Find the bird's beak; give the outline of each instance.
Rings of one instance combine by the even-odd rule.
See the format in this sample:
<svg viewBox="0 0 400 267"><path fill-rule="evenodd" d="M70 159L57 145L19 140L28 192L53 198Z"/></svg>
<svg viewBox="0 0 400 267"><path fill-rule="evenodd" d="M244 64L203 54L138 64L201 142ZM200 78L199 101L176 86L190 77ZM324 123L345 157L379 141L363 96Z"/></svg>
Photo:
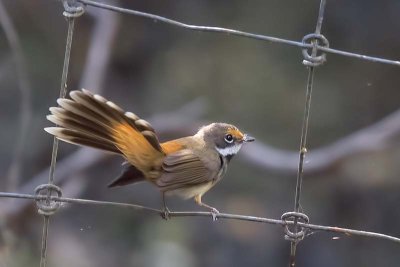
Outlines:
<svg viewBox="0 0 400 267"><path fill-rule="evenodd" d="M247 134L245 134L243 140L245 142L251 142L255 141L255 138Z"/></svg>

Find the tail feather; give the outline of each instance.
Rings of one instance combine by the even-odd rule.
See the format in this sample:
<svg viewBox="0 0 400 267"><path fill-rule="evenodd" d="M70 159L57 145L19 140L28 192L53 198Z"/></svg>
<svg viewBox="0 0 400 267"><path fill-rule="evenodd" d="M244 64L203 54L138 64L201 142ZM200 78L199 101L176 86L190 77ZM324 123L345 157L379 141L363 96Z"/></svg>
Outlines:
<svg viewBox="0 0 400 267"><path fill-rule="evenodd" d="M87 146L119 154L122 152L113 144L107 140L98 138L94 138L92 135L81 132L75 130L67 129L59 127L46 127L45 131L55 136L59 139L68 143L74 144L76 145Z"/></svg>
<svg viewBox="0 0 400 267"><path fill-rule="evenodd" d="M94 95L88 95L89 91L84 92L80 91L72 91L70 94L71 99L76 103L79 104L93 112L98 116L99 116L103 119L108 122L113 121L119 121L119 122L123 121L123 116L124 112L121 108L114 104L113 106L107 105L107 102L112 103L102 97L96 99Z"/></svg>
<svg viewBox="0 0 400 267"><path fill-rule="evenodd" d="M51 127L44 129L49 133L64 141L79 145L88 146L116 153L122 154L130 164L134 165L137 169L145 175L153 171L159 167L161 160L165 156L154 130L149 123L130 112L124 112L124 110L112 102L98 95L94 95L88 91L83 89L82 91L71 91L70 94L71 99L58 99L57 102L60 107L54 107L50 108L51 115L46 116L48 120L56 124L59 127ZM154 177L156 174L152 173L150 176Z"/></svg>
<svg viewBox="0 0 400 267"><path fill-rule="evenodd" d="M109 141L109 134L106 130L101 127L98 127L97 125L90 121L82 118L81 119L80 121L71 117L61 117L57 115L49 115L48 114L47 119L57 125L63 127L67 129L74 129L77 131L87 134L88 136L92 136L92 138L99 139L103 141Z"/></svg>
<svg viewBox="0 0 400 267"><path fill-rule="evenodd" d="M126 112L116 104L110 101L99 95L93 95L88 91L82 88L82 91L72 91L70 94L71 98L76 102L88 108L101 116L105 119L109 121L117 121L121 123L125 122L135 129L139 131L148 131L155 132L151 125L146 121L141 119L136 115L131 112Z"/></svg>
<svg viewBox="0 0 400 267"><path fill-rule="evenodd" d="M83 105L72 100L68 99L61 99L61 98L57 100L57 102L63 109L72 113L76 115L81 119L82 118L90 121L105 129L107 129L111 131L113 130L110 124L109 120L102 117L100 113L97 113L89 109Z"/></svg>

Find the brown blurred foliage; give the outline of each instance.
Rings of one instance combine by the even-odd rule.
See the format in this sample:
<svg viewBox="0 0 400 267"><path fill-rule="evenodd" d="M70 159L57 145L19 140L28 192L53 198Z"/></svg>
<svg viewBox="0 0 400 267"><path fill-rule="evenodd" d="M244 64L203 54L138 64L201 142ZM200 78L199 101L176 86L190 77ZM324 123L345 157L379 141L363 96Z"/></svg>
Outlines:
<svg viewBox="0 0 400 267"><path fill-rule="evenodd" d="M89 6L85 15L77 19L71 61L68 89L84 88L99 92L121 106L159 125L161 141L189 134L204 121L224 121L234 123L254 135L258 142L283 150L297 151L300 136L307 72L299 49L291 47L219 34L192 32L146 19L102 11ZM51 218L49 248L49 266L286 266L290 247L279 227L243 222L218 221L214 223L208 218L177 218L166 222L155 216L114 208L66 205ZM349 156L323 171L306 175L303 188L302 207L313 223L368 230L399 236L400 207L400 150L398 135L382 146ZM50 124L45 118L49 107L55 105L59 92L67 25L62 15L62 5L55 0L19 1L4 0L4 5L18 33L31 87L29 127L25 139L16 190L33 193L32 177L43 175L50 162L52 138L42 130ZM310 158L313 150L333 143L388 116L400 108L399 67L368 62L329 54L327 63L317 69L311 111L309 144ZM169 17L193 24L225 27L297 40L314 30L319 3L315 0L223 1L174 0L170 1L110 1L103 2ZM399 2L394 0L375 1L369 0L343 1L328 1L322 31L333 48L392 59L400 58L400 32ZM221 211L274 218L293 208L295 180L295 174L279 173L253 164L239 155L232 163L225 179L205 196L206 200ZM349 236L333 239L331 234L317 233L302 242L298 250L298 266L399 266L398 245L390 242ZM62 174L66 196L135 203L159 208L160 198L155 189L146 184L107 190L106 184L119 173L122 160L114 157L99 156L100 160L86 168L65 167L55 178L57 184ZM0 168L1 172L0 191L7 191L10 187L7 175L20 131L21 96L15 64L6 36L2 30L0 41L0 78L1 82L0 113ZM31 266L39 263L41 219L32 206L24 206L11 217L1 216L0 266ZM60 169L64 159L72 159L78 149L68 144L61 144L59 154ZM192 202L171 198L169 202L172 210L191 210L197 208ZM0 211L19 206L24 200L0 201ZM199 109L183 116L179 108L189 103L196 103L190 108ZM99 36L108 42L93 42L97 29ZM88 55L96 48L101 54L94 54L90 65ZM80 156L95 157L95 151ZM369 138L363 140L368 147Z"/></svg>

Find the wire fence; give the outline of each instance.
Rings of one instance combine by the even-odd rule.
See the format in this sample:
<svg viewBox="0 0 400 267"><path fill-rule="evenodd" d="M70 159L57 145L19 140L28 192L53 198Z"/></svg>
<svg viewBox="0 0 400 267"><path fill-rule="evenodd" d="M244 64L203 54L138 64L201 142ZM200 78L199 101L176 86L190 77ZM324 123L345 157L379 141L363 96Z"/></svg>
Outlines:
<svg viewBox="0 0 400 267"><path fill-rule="evenodd" d="M63 16L67 19L68 27L64 61L61 82L60 97L65 97L67 90L68 70L74 30L74 23L77 18L84 14L86 5L130 15L138 16L158 21L189 30L220 33L262 41L288 45L301 48L304 59L303 63L308 69L308 75L306 87L306 96L300 143L298 170L293 211L284 213L280 219L274 219L243 215L223 213L214 214L210 212L170 212L170 217L200 216L216 217L218 219L227 219L279 225L283 227L285 240L291 241L289 266L295 266L296 248L300 241L316 231L323 231L374 238L379 238L400 244L400 238L379 233L314 224L310 224L308 216L301 211L300 204L304 165L304 159L307 152L307 138L313 82L315 74L315 68L326 62L326 53L334 54L379 63L400 66L400 61L398 61L354 53L330 48L327 38L322 35L321 31L326 3L326 0L321 0L317 20L315 32L305 36L301 42L264 35L224 28L192 25L184 23L164 17L134 10L118 7L90 0L61 0L64 8ZM37 186L34 194L27 194L0 192L0 197L25 199L35 201L39 214L43 215L43 227L40 266L45 267L47 259L47 243L50 218L58 209L64 203L118 207L131 209L156 214L163 216L164 211L135 204L63 197L61 188L54 184L54 176L58 147L58 139L54 138L48 183Z"/></svg>

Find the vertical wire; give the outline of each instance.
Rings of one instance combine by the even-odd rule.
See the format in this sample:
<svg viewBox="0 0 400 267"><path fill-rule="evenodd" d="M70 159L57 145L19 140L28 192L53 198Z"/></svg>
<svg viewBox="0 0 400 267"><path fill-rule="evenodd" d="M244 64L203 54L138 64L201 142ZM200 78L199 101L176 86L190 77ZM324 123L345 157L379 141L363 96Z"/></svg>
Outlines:
<svg viewBox="0 0 400 267"><path fill-rule="evenodd" d="M47 247L49 223L50 222L49 217L50 216L44 215L43 217L43 221L42 240L41 254L40 261L40 267L46 267L47 259Z"/></svg>
<svg viewBox="0 0 400 267"><path fill-rule="evenodd" d="M296 212L300 212L300 198L302 185L302 181L304 168L304 161L305 155L307 151L306 147L307 141L308 127L310 110L312 90L313 85L314 71L314 67L310 66L309 69L307 81L306 100L304 115L303 122L301 139L300 143L299 164L298 169L296 189L295 204L294 208ZM291 241L290 267L295 267L295 260L297 241ZM294 216L294 232L297 233L298 231L298 225L297 227L298 218Z"/></svg>
<svg viewBox="0 0 400 267"><path fill-rule="evenodd" d="M71 49L72 41L74 26L74 18L67 18L68 22L68 31L66 44L66 48L64 60L63 70L62 74L60 92L59 97L64 98L66 94L67 84L68 71L70 58ZM54 181L54 175L58 150L58 147L59 141L55 136L53 139L53 145L51 162L49 174L49 183L53 183Z"/></svg>
<svg viewBox="0 0 400 267"><path fill-rule="evenodd" d="M65 52L63 68L62 72L60 92L60 98L64 98L66 94L69 63L72 44L72 40L74 28L74 17L67 17L68 25L68 29ZM41 256L40 263L40 267L46 267L47 259L47 250L48 236L48 232L50 221L50 215L44 215L42 238ZM59 140L54 137L53 139L53 143L49 176L48 183L53 185L54 181L54 173L55 171ZM49 189L47 192L47 205L50 201L49 199L51 195L51 191Z"/></svg>
<svg viewBox="0 0 400 267"><path fill-rule="evenodd" d="M309 120L310 114L311 100L313 85L315 70L315 66L309 66L308 73L307 83L306 88L306 97L304 113L302 127L300 144L299 157L299 161L297 177L296 185L295 200L294 208L295 212L300 212L300 200L304 168L304 161L305 155L307 151L307 140ZM320 35L321 31L322 25L326 3L326 0L321 0L319 10L315 33ZM298 241L291 241L290 257L289 262L290 267L295 267L295 261L296 249ZM312 50L312 56L315 57L317 53L316 41L311 41L314 46ZM294 216L294 232L297 233L298 231L298 218Z"/></svg>

